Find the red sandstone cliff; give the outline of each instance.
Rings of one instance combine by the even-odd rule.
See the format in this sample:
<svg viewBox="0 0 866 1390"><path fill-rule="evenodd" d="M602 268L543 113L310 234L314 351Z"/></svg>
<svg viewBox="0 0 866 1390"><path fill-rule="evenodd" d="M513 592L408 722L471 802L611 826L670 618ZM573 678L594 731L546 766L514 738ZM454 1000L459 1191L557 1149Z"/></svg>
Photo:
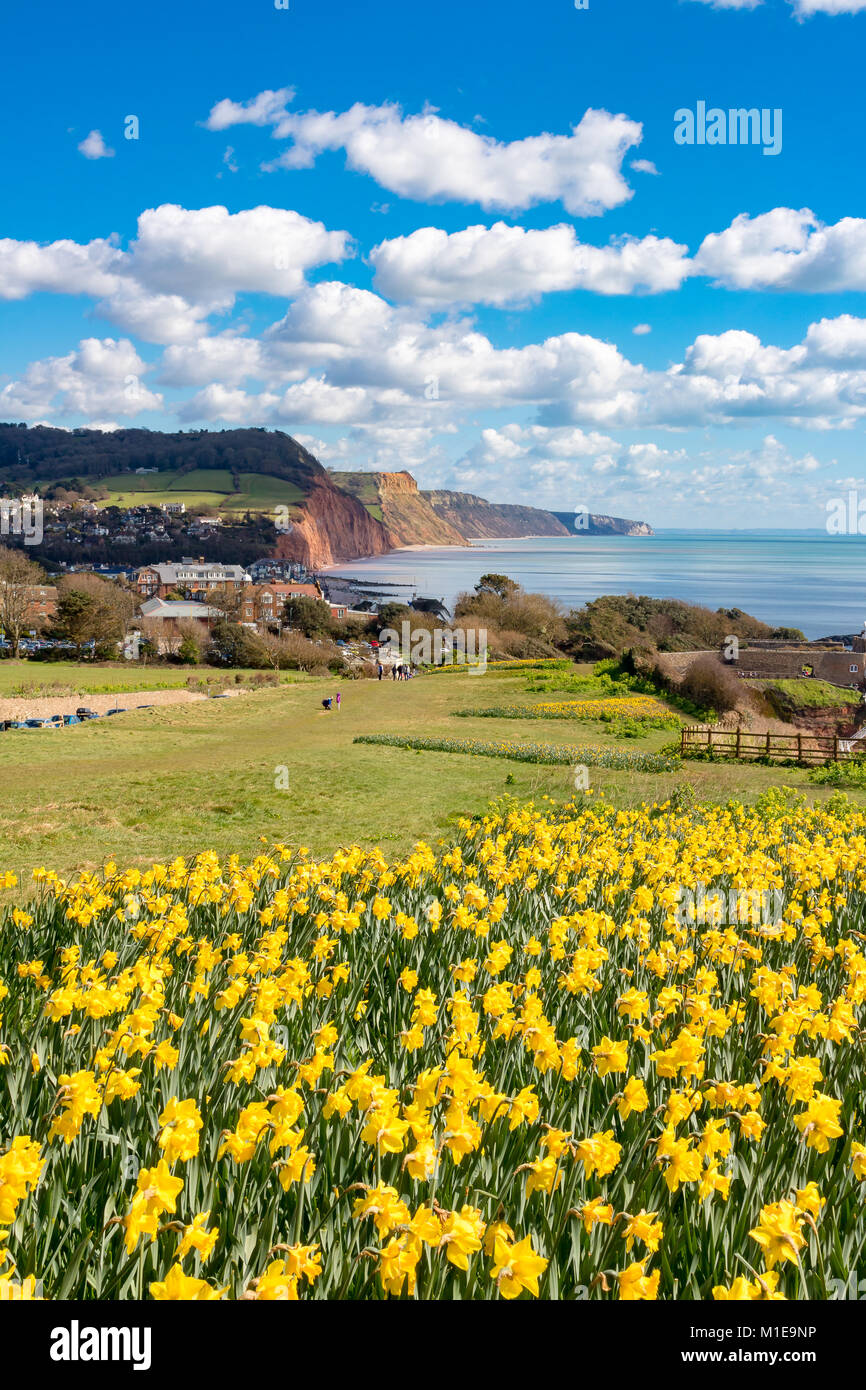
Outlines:
<svg viewBox="0 0 866 1390"><path fill-rule="evenodd" d="M300 518L294 521L291 531L280 536L275 552L278 557L299 561L314 570L340 562L385 553L393 548L383 527L358 500L336 487L326 484L313 488L300 506Z"/></svg>
<svg viewBox="0 0 866 1390"><path fill-rule="evenodd" d="M374 518L380 518L391 545L397 548L410 545L463 546L467 543L464 534L447 520L438 516L418 488L416 480L407 470L393 472L336 472L331 475L338 486L358 498Z"/></svg>

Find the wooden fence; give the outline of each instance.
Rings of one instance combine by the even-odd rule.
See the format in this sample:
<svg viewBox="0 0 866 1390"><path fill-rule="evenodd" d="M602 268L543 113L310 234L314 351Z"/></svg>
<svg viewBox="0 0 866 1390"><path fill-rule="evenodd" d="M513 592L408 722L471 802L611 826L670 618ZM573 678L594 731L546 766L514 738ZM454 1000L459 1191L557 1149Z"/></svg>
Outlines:
<svg viewBox="0 0 866 1390"><path fill-rule="evenodd" d="M681 755L687 757L691 754L707 753L740 760L766 759L814 764L845 760L852 756L852 741L834 735L761 733L750 733L741 729L723 730L698 727L684 727L681 734Z"/></svg>

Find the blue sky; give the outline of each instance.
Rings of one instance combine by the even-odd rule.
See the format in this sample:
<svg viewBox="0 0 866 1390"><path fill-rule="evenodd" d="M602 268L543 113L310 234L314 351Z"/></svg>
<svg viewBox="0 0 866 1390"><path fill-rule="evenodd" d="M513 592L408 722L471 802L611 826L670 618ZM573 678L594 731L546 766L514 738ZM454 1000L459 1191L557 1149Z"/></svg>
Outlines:
<svg viewBox="0 0 866 1390"><path fill-rule="evenodd" d="M866 223L861 197L862 62L866 41L866 0L593 0L579 11L572 0L349 4L339 0L262 0L121 7L91 0L84 12L56 4L12 12L7 22L9 64L0 98L6 197L0 236L0 418L72 426L178 428L264 425L294 433L330 467L410 469L424 486L463 488L493 498L638 516L658 526L824 526L827 500L861 486L866 380ZM724 115L737 108L773 112L780 152L755 144L677 144L674 115L702 104Z"/></svg>

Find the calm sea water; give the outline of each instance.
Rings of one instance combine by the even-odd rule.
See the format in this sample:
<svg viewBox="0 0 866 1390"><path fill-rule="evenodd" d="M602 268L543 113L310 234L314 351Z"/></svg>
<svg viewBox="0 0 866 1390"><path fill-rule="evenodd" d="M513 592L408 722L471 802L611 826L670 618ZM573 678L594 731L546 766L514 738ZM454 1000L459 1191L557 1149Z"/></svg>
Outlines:
<svg viewBox="0 0 866 1390"><path fill-rule="evenodd" d="M866 616L866 537L795 531L697 532L666 530L649 537L568 537L478 541L472 547L414 548L334 567L329 573L376 582L383 592L400 598L412 593L439 598L450 607L458 591L471 589L484 572L505 573L530 591L543 592L575 608L600 595L632 593L654 597L674 597L714 609L738 607L770 624L796 626L811 638L862 630Z"/></svg>

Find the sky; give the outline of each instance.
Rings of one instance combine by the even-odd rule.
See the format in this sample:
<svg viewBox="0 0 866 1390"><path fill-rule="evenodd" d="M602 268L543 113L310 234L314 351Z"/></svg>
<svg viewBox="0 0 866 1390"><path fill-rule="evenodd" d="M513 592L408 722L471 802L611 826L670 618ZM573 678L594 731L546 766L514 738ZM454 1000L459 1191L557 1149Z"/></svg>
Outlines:
<svg viewBox="0 0 866 1390"><path fill-rule="evenodd" d="M5 195L0 232L0 419L75 428L212 429L259 425L293 434L329 468L409 470L424 488L454 488L502 501L625 515L662 527L824 527L829 508L866 484L866 220L862 158L866 0L468 0L409 5L398 0L150 0L148 6L49 3L10 10L0 116Z"/></svg>

